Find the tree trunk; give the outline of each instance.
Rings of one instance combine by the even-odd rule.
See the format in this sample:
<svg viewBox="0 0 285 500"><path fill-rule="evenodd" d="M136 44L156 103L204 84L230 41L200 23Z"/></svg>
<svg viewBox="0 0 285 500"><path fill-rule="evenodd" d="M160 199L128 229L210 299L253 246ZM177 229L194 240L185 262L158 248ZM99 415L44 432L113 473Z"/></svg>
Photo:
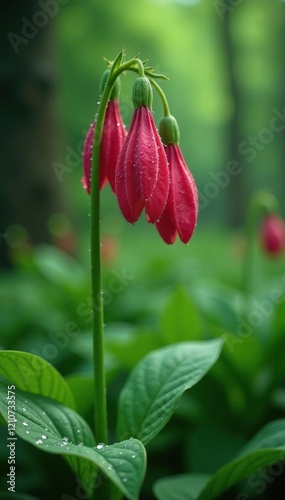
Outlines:
<svg viewBox="0 0 285 500"><path fill-rule="evenodd" d="M235 75L235 50L231 32L231 20L233 8L230 2L228 7L224 12L223 20L221 22L221 27L225 53L225 62L228 73L229 89L233 104L233 112L228 131L228 159L236 162L240 165L240 157L238 152L238 148L241 140L240 135L240 122L241 98ZM246 203L246 172L243 166L239 165L242 167L239 174L231 178L228 188L228 223L233 226L243 225L245 219Z"/></svg>
<svg viewBox="0 0 285 500"><path fill-rule="evenodd" d="M30 245L51 241L51 235L47 225L48 218L56 213L65 211L62 193L62 187L51 165L58 155L57 132L55 109L55 79L52 25L52 16L43 10L37 0L16 0L12 2L8 0L1 4L0 28L3 39L0 46L1 67L0 72L0 96L1 106L0 125L1 129L0 138L1 163L0 174L0 267L11 267L11 247L15 247L25 242Z"/></svg>

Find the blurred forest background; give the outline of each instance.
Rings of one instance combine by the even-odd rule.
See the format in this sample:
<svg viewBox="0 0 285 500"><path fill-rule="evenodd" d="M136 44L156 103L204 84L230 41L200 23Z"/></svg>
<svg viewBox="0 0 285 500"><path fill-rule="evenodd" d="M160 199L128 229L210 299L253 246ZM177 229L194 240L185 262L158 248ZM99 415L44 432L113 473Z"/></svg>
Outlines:
<svg viewBox="0 0 285 500"><path fill-rule="evenodd" d="M258 231L251 263L250 290L255 300L248 318L250 335L242 335L241 311L243 306L242 277L245 244L244 227L247 207L252 194L259 188L270 189L279 200L281 216L285 217L284 185L285 181L285 1L271 0L1 0L0 41L0 144L1 156L0 179L0 349L23 350L43 357L67 377L77 402L78 411L89 423L93 422L92 380L91 376L93 364L90 329L89 198L82 186L82 149L86 133L98 109L100 77L106 68L104 57L112 61L124 46L128 59L138 55L170 79L161 83L172 112L179 124L181 149L198 185L200 205L197 229L188 247L177 242L172 246L165 245L152 225L147 225L144 214L133 227L124 220L109 185L102 191L103 287L108 391L111 437L115 436L115 420L118 396L127 374L145 354L159 347L186 340L204 340L232 332L235 336L225 350L225 360L216 373L195 391L184 402L164 437L148 449L149 473L146 490L150 499L153 481L169 473L169 464L175 464L171 474L191 471L211 472L228 460L252 434L274 418L284 417L285 401L284 347L285 289L284 258L268 260L257 245ZM69 470L63 471L61 462L20 441L17 450L17 489L46 499L55 498L55 488L72 487ZM125 124L129 126L133 112L131 92L134 73L122 76L121 111ZM162 113L161 100L154 94L154 115L157 125ZM6 447L0 447L0 470L7 466ZM217 427L215 437L210 440L204 426ZM6 438L6 427L1 426L0 437ZM261 308L264 303L270 305L269 311Z"/></svg>
<svg viewBox="0 0 285 500"><path fill-rule="evenodd" d="M284 91L285 62L284 49L285 2L278 0L144 0L123 2L96 0L20 0L2 3L1 26L1 138L0 209L1 265L9 265L6 248L16 248L21 244L54 241L73 253L75 232L82 240L88 229L87 206L89 202L79 180L82 176L81 151L86 131L97 110L99 80L105 68L103 57L112 60L124 46L128 59L138 54L171 79L162 84L168 98L171 111L179 121L183 153L198 185L200 200L199 225L237 226L243 224L248 199L255 188L266 187L275 192L284 208L285 151L284 140L285 116ZM115 198L107 186L102 195L102 230L108 233L131 230L121 219ZM121 112L127 127L132 115L131 90L133 75L122 77ZM157 123L162 113L159 98L154 98L154 112ZM146 224L140 224L140 230L148 229Z"/></svg>

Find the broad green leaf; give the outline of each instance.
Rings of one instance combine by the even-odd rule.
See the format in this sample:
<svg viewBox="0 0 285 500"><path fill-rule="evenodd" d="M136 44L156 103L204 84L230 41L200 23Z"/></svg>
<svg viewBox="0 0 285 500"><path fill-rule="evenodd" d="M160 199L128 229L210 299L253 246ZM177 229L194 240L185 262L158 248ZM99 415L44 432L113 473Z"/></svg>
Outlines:
<svg viewBox="0 0 285 500"><path fill-rule="evenodd" d="M197 284L197 285L192 291L195 301L203 315L210 323L219 327L222 325L226 329L230 331L236 331L238 324L237 318L240 312L240 305L242 302L242 298L241 294L229 287L216 283L207 282L206 286Z"/></svg>
<svg viewBox="0 0 285 500"><path fill-rule="evenodd" d="M153 488L155 495L158 500L195 500L200 492L208 481L211 475L205 474L185 474L183 475L178 475L174 477L168 477L158 480L155 484Z"/></svg>
<svg viewBox="0 0 285 500"><path fill-rule="evenodd" d="M71 408L74 408L74 403L71 391L64 379L56 369L49 363L43 359L35 355L29 353L18 351L0 351L0 375L16 386L17 389L21 389L34 394L40 394L55 400Z"/></svg>
<svg viewBox="0 0 285 500"><path fill-rule="evenodd" d="M201 340L201 324L199 314L194 304L190 299L184 288L177 288L173 294L170 301L164 310L161 317L161 334L164 340L168 343L175 343L183 341L196 340Z"/></svg>
<svg viewBox="0 0 285 500"><path fill-rule="evenodd" d="M128 499L137 500L139 490L144 477L146 463L145 450L141 442L134 439L128 440L108 446L100 445L94 446L94 437L87 423L74 411L48 398L16 390L16 427L15 431L17 435L43 451L56 454L63 455L75 473L80 479L89 493L93 490L95 479L100 485L100 478L97 474L97 469L111 480ZM11 411L11 405L8 405L7 394L7 386L0 382L0 412L8 422L8 407ZM7 429L11 436L11 442L14 438L13 426Z"/></svg>
<svg viewBox="0 0 285 500"><path fill-rule="evenodd" d="M182 394L202 378L216 361L220 353L222 345L222 339L209 340L211 341L182 343L166 347L153 352L146 356L134 369L131 373L121 393L119 400L119 409L118 432L119 438L122 439L133 436L139 439L146 445L165 425L172 415Z"/></svg>
<svg viewBox="0 0 285 500"><path fill-rule="evenodd" d="M198 496L196 500L210 500L218 497L220 494L241 481L271 464L281 461L283 462L285 458L285 419L272 422L264 427L241 451L235 460L232 461L217 471L212 477Z"/></svg>

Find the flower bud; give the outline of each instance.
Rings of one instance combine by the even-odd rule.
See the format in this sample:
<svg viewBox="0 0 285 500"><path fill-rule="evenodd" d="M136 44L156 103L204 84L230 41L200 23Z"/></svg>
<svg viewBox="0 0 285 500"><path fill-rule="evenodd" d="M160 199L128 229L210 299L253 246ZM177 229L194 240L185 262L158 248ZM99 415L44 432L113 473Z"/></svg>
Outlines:
<svg viewBox="0 0 285 500"><path fill-rule="evenodd" d="M262 223L260 231L261 244L266 253L272 256L278 256L284 251L285 247L285 228L284 223L280 216L276 214L271 213L265 217Z"/></svg>
<svg viewBox="0 0 285 500"><path fill-rule="evenodd" d="M173 144L178 144L179 142L179 128L176 119L171 115L167 116L165 116L160 120L159 125L159 133L161 138L164 145Z"/></svg>
<svg viewBox="0 0 285 500"><path fill-rule="evenodd" d="M152 106L153 94L152 88L150 82L147 77L143 76L145 77L140 77L136 79L133 85L132 93L132 97L133 103L135 109L139 108L143 106L151 109Z"/></svg>

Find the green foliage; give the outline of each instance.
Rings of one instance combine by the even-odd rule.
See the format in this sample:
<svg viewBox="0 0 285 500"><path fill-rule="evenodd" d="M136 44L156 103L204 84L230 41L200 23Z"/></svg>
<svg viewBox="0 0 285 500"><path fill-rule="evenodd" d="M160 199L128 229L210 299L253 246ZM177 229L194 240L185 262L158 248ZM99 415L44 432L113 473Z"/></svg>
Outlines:
<svg viewBox="0 0 285 500"><path fill-rule="evenodd" d="M50 453L63 455L90 495L95 485L97 468L116 485L123 494L130 500L135 500L145 473L145 452L141 443L134 439L107 446L99 444L95 447L94 437L89 427L83 419L72 410L51 399L16 389L16 410L14 416L16 420L16 434L23 439L44 451ZM1 383L0 388L0 411L8 423L10 407L7 397L7 384Z"/></svg>
<svg viewBox="0 0 285 500"><path fill-rule="evenodd" d="M255 448L249 439L267 423L284 416L284 296L283 261L270 263L257 254L255 292L248 300L246 315L238 280L240 262L231 250L235 248L237 237L219 233L215 241L211 232L206 235L200 232L199 239L193 240L191 249L177 246L174 252L151 239L152 253L148 253L150 242L144 235L134 241L124 243L124 258L119 257L103 271L106 285L119 276L118 287L122 285L105 306L106 369L108 382L110 430L113 441L118 424L120 438L137 437L147 444L148 470L141 494L152 498L152 486L160 478L155 489L157 495L173 495L180 490L182 500L190 479L193 498L197 499L198 491L217 491L217 499L226 488L231 493L234 485L238 489L241 480L279 459L274 427L268 427L268 443L259 437ZM53 248L39 248L19 262L18 269L10 276L3 276L0 286L1 301L7 306L1 319L2 343L11 351L0 351L0 372L4 378L17 386L18 401L43 401L66 414L75 416L75 422L85 420L84 427L93 424L92 348L89 329L88 275L81 265ZM99 464L81 455L81 441L75 441L70 437L75 455L69 455L74 464L84 460L102 472ZM54 446L49 450L40 445L35 445L36 451L66 452L59 444L66 433L51 434L50 441ZM32 436L32 444L47 432L43 419ZM20 453L17 459L19 483L24 475ZM46 482L53 472L53 462L47 461ZM26 486L23 491L44 498L43 494ZM196 368L198 360L203 379L198 383ZM102 456L102 452L84 442L86 448ZM225 342L218 362L214 364L220 350L220 338ZM141 468L139 473L134 471L138 478L137 489L144 473ZM133 256L142 251L146 258L139 260ZM30 448L25 453L38 463ZM15 308L15 290L19 291L18 304ZM5 466L6 457L0 455L1 466ZM26 433L23 437L24 450L28 443ZM50 357L52 345L58 356ZM66 375L65 380L50 363ZM37 354L46 356L46 361L33 353L36 348ZM141 386L144 390L138 399L138 392ZM172 487L173 473L178 474ZM119 410L116 403L121 392ZM155 384L159 384L159 391L155 392ZM18 420L28 417L22 413ZM135 423L135 432L129 429ZM179 485L181 471L183 482ZM125 269L125 257L129 263ZM243 455L236 454L243 449Z"/></svg>
<svg viewBox="0 0 285 500"><path fill-rule="evenodd" d="M25 352L13 351L0 351L0 375L7 379L17 387L17 389L21 389L33 394L40 394L47 397L64 404L70 408L74 408L74 404L71 392L65 380L54 367L43 359Z"/></svg>
<svg viewBox="0 0 285 500"><path fill-rule="evenodd" d="M270 423L264 428L241 450L236 459L230 462L219 470L211 477L192 475L163 479L157 482L154 488L156 495L159 500L172 500L176 499L187 500L186 491L191 492L191 500L211 500L219 497L219 495L234 485L271 464L283 462L285 457L285 446L284 441L285 419Z"/></svg>
<svg viewBox="0 0 285 500"><path fill-rule="evenodd" d="M167 347L151 353L142 360L133 370L121 393L119 401L119 411L118 434L121 439L131 436L138 437L145 445L158 434L171 417L184 391L190 388L200 380L216 361L220 353L222 342L217 340L201 343L183 343Z"/></svg>

